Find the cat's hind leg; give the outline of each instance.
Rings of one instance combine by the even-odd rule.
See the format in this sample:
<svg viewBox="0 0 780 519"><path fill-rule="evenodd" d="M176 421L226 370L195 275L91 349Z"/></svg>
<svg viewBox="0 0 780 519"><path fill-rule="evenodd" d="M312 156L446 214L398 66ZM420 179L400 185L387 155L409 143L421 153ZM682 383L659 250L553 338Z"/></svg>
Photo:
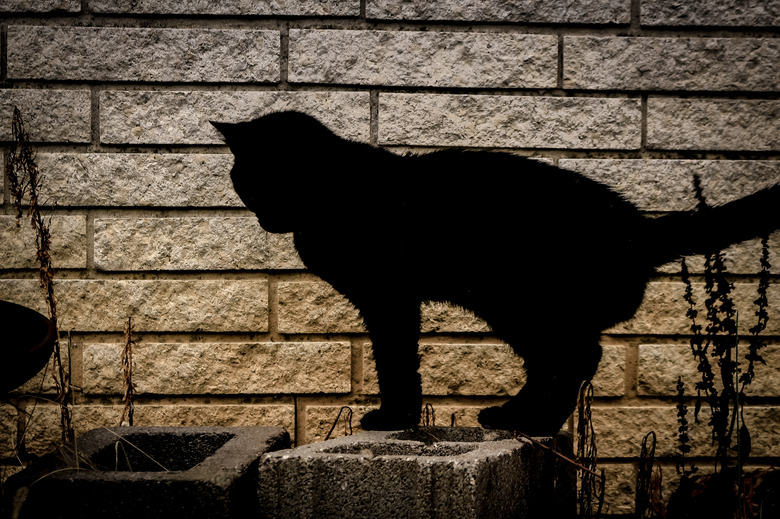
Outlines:
<svg viewBox="0 0 780 519"><path fill-rule="evenodd" d="M597 340L591 340L583 343L582 339L569 339L562 348L536 346L535 352L523 352L527 377L526 382L517 395L501 406L487 408L480 412L478 419L481 425L486 428L514 430L533 436L551 436L557 433L576 407L579 390L583 382L592 379L601 357L601 348Z"/></svg>
<svg viewBox="0 0 780 519"><path fill-rule="evenodd" d="M420 420L422 403L422 392L419 368L418 342L420 325L420 312L419 303L401 302L390 303L386 298L381 306L360 309L371 338L379 383L381 403L380 409L371 411L364 416L361 421L362 428L368 430L399 430L417 426Z"/></svg>

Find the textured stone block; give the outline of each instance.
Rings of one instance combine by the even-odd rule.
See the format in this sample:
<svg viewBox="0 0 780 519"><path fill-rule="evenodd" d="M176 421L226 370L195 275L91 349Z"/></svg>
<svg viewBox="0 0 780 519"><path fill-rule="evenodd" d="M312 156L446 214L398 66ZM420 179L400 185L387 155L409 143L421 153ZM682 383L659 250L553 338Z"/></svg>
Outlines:
<svg viewBox="0 0 780 519"><path fill-rule="evenodd" d="M432 344L422 342L419 347L421 375L424 395L454 395L505 396L515 394L525 382L522 359L515 354L510 347L504 344ZM370 343L364 346L363 370L364 376L363 391L368 394L378 394L379 390L373 353Z"/></svg>
<svg viewBox="0 0 780 519"><path fill-rule="evenodd" d="M149 218L135 219L99 218L95 220L95 266L100 270L212 270L257 269L269 268L268 234L259 225L255 217L182 217L178 218Z"/></svg>
<svg viewBox="0 0 780 519"><path fill-rule="evenodd" d="M0 404L0 456L7 458L13 456L17 442L17 433L18 417L17 410L12 406L8 404Z"/></svg>
<svg viewBox="0 0 780 519"><path fill-rule="evenodd" d="M288 110L299 110L316 117L333 131L343 137L368 142L370 131L369 92L287 92L253 91L229 92L209 91L105 91L101 94L101 142L108 144L223 144L223 139L209 121L235 122L247 120L275 111Z"/></svg>
<svg viewBox="0 0 780 519"><path fill-rule="evenodd" d="M12 137L11 129L14 107L19 107L27 131L31 140L37 142L88 143L91 138L91 95L89 90L64 90L0 89L0 141L10 141Z"/></svg>
<svg viewBox="0 0 780 519"><path fill-rule="evenodd" d="M81 0L5 0L0 6L0 12L79 12L81 9Z"/></svg>
<svg viewBox="0 0 780 519"><path fill-rule="evenodd" d="M280 282L278 286L278 323L280 333L365 333L366 329L357 310L347 299L326 283L321 281L295 281L293 282ZM421 304L421 332L426 333L442 332L451 333L489 333L490 329L487 324L468 311L448 304L434 302Z"/></svg>
<svg viewBox="0 0 780 519"><path fill-rule="evenodd" d="M185 395L190 394L265 394L346 393L351 390L350 344L345 342L292 342L288 343L139 343L134 350L133 357L136 368L132 376L138 393ZM118 344L91 344L86 346L84 354L84 391L91 394L113 394L122 393L120 359L122 346Z"/></svg>
<svg viewBox="0 0 780 519"><path fill-rule="evenodd" d="M42 455L55 450L62 445L62 440L60 418L60 407L56 405L44 405L40 403L35 406L28 406L25 425L26 429L24 440L27 452L36 455ZM123 405L77 405L72 407L72 424L77 437L82 435L95 428L112 427L119 425L123 409Z"/></svg>
<svg viewBox="0 0 780 519"><path fill-rule="evenodd" d="M554 88L557 83L557 65L558 45L557 36L489 33L332 30L290 30L289 81L304 83L323 83L398 86Z"/></svg>
<svg viewBox="0 0 780 519"><path fill-rule="evenodd" d="M396 0L367 0L366 11L367 18L414 20L442 20L488 22L566 23L627 24L630 20L630 2L626 0L595 0L550 2L543 0L449 0L437 2L430 2L423 0L413 0L400 2Z"/></svg>
<svg viewBox="0 0 780 519"><path fill-rule="evenodd" d="M701 181L703 196L709 205L720 205L741 198L759 190L780 183L780 161L758 160L668 160L658 159L648 160L626 159L563 159L558 162L560 167L578 172L607 185L643 210L661 212L695 210L697 203L693 186L693 175L698 175Z"/></svg>
<svg viewBox="0 0 780 519"><path fill-rule="evenodd" d="M739 0L702 0L695 2L688 2L684 0L643 0L641 4L641 25L696 26L746 26L769 27L780 25L780 5L777 1L747 2Z"/></svg>
<svg viewBox="0 0 780 519"><path fill-rule="evenodd" d="M103 13L146 14L206 15L287 16L358 16L360 12L360 0L278 0L271 2L259 2L252 0L222 0L218 2L204 2L200 0L136 0L130 4L122 3L115 0L92 0L90 5L93 12Z"/></svg>
<svg viewBox="0 0 780 519"><path fill-rule="evenodd" d="M17 26L11 25L8 30L8 77L14 79L171 82L273 82L279 80L280 35L278 31L265 30L165 29Z"/></svg>
<svg viewBox="0 0 780 519"><path fill-rule="evenodd" d="M37 158L39 168L45 175L45 188L56 201L58 206L141 207L243 207L234 190L229 175L233 162L233 154L209 154L95 153L38 153Z"/></svg>
<svg viewBox="0 0 780 519"><path fill-rule="evenodd" d="M670 282L650 282L647 288L644 300L633 319L609 329L607 333L648 335L652 334L663 335L689 334L691 322L686 316L688 305L683 298L685 287L684 283ZM752 316L755 309L753 302L757 296L756 289L758 284L746 283L735 283L731 295L741 318L739 324L740 333L747 334L749 328L755 324L752 319L746 319L745 316ZM767 292L769 320L765 335L777 334L780 329L780 286L772 284ZM703 309L706 298L703 288L703 283L693 283L694 297L699 309Z"/></svg>
<svg viewBox="0 0 780 519"><path fill-rule="evenodd" d="M689 344L641 344L639 348L638 371L638 394L646 396L676 396L676 385L678 376L681 376L686 386L686 395L696 395L694 385L702 379L697 370L698 361L694 359ZM759 351L767 364L755 363L755 380L745 389L745 394L749 396L774 397L780 396L780 346L769 345ZM742 338L739 343L739 360L742 372L746 371L747 363L743 356L748 353L749 341ZM715 384L719 391L723 387L719 377L720 369L717 365L714 357L709 356L715 376ZM748 320L751 316L740 316Z"/></svg>
<svg viewBox="0 0 780 519"><path fill-rule="evenodd" d="M51 235L51 255L53 264L57 269L86 268L86 216L53 216L48 224ZM25 215L21 220L18 228L16 216L0 216L0 242L3 246L0 250L0 268L17 269L27 269L40 267L36 258L36 231L31 227L29 218ZM46 190L51 190L47 183Z"/></svg>
<svg viewBox="0 0 780 519"><path fill-rule="evenodd" d="M208 404L163 404L159 405L149 404L135 405L134 419L134 426L163 426L178 427L211 426L240 427L251 426L279 426L283 427L292 434L295 430L295 408L293 404L244 404L238 405L214 403Z"/></svg>
<svg viewBox="0 0 780 519"><path fill-rule="evenodd" d="M655 431L657 438L656 457L666 457L674 455L677 451L677 435L678 427L676 410L672 403L667 407L639 407L593 408L593 426L598 439L598 453L601 458L622 458L639 457L642 438L651 431ZM780 449L780 437L776 434L780 423L780 407L746 407L744 411L745 421L750 431L752 440L751 456L776 456ZM698 424L694 424L693 407L689 408L688 418L692 449L691 456L713 456L715 451L711 444L712 430L707 424L710 414L709 408L704 402Z"/></svg>
<svg viewBox="0 0 780 519"><path fill-rule="evenodd" d="M637 469L634 464L598 463L597 470L605 470L605 481L604 510L608 510L610 514L635 514L636 485ZM671 475L664 471L664 480ZM667 496L670 494L663 494Z"/></svg>
<svg viewBox="0 0 780 519"><path fill-rule="evenodd" d="M78 331L121 331L128 317L132 317L135 329L139 331L235 331L262 332L268 330L268 288L266 280L241 280L219 279L215 280L58 280L54 286L58 301L60 329L74 329ZM46 313L37 280L22 280L0 279L0 292L5 299Z"/></svg>
<svg viewBox="0 0 780 519"><path fill-rule="evenodd" d="M648 102L647 129L647 146L652 149L763 151L777 151L780 147L780 101L772 100L681 99L649 97Z"/></svg>
<svg viewBox="0 0 780 519"><path fill-rule="evenodd" d="M598 149L637 149L640 145L640 102L636 99L625 99L467 95L383 94L379 95L379 143L389 145L491 147Z"/></svg>
<svg viewBox="0 0 780 519"><path fill-rule="evenodd" d="M774 91L780 87L780 67L777 63L780 55L780 45L775 39L740 38L588 37L566 36L564 40L564 87L573 89L634 90L703 90Z"/></svg>
<svg viewBox="0 0 780 519"><path fill-rule="evenodd" d="M259 493L262 513L269 517L339 517L350 518L431 517L432 510L444 517L538 517L546 514L557 517L568 517L574 513L575 482L572 469L526 440L513 439L510 432L478 429L436 427L398 432L372 432L265 455L260 462ZM562 433L554 438L540 439L553 448L571 457L571 438Z"/></svg>

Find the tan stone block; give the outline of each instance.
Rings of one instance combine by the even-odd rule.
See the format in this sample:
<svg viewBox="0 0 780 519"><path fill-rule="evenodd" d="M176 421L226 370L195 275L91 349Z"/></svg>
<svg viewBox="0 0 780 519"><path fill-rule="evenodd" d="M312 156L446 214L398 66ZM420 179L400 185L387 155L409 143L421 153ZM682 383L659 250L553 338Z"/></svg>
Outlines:
<svg viewBox="0 0 780 519"><path fill-rule="evenodd" d="M618 345L604 345L602 348L602 357L598 368L592 382L595 397L616 397L625 395L626 351L626 347Z"/></svg>
<svg viewBox="0 0 780 519"><path fill-rule="evenodd" d="M62 444L61 414L59 405L39 404L33 408L28 406L26 419L27 425L24 441L28 453L35 455L42 455L52 451ZM77 437L93 429L101 427L118 427L122 414L123 406L115 405L77 405L72 408L72 426Z"/></svg>
<svg viewBox="0 0 780 519"><path fill-rule="evenodd" d="M103 91L100 98L101 114L100 118L101 142L108 144L223 144L223 138L209 121L236 122L249 120L274 111L293 110L303 111L317 118L335 133L345 138L367 142L370 137L370 94L366 92L339 92L223 91Z"/></svg>
<svg viewBox="0 0 780 519"><path fill-rule="evenodd" d="M163 270L216 270L261 269L269 267L268 233L262 229L254 217L177 217L171 218L97 218L94 225L95 229L94 262L98 270L144 271Z"/></svg>
<svg viewBox="0 0 780 519"><path fill-rule="evenodd" d="M270 405L257 404L228 405L216 403L212 404L165 404L161 405L147 404L136 405L134 412L134 426L161 426L182 427L205 426L239 427L252 426L283 426L293 437L295 432L295 407L291 404Z"/></svg>
<svg viewBox="0 0 780 519"><path fill-rule="evenodd" d="M161 2L157 0L136 0L131 4L118 3L114 0L93 0L90 5L92 12L100 13L200 15L211 15L288 16L357 16L361 13L359 0L276 0L272 2L257 2L253 0L223 0L217 3L197 0L182 0Z"/></svg>
<svg viewBox="0 0 780 519"><path fill-rule="evenodd" d="M238 331L261 332L268 330L267 280L58 280L55 285L58 304L60 328L79 331L121 331L128 317L132 317L136 331ZM46 313L37 280L0 279L0 292L5 299Z"/></svg>
<svg viewBox="0 0 780 519"><path fill-rule="evenodd" d="M74 89L62 90L40 89L0 89L0 140L11 141L12 118L15 106L20 109L25 127L32 142L50 142L89 143L91 136L91 94L90 90Z"/></svg>
<svg viewBox="0 0 780 519"><path fill-rule="evenodd" d="M13 394L24 395L56 394L57 388L55 377L58 377L58 373L59 369L53 353L46 366L34 376L18 388L13 391ZM69 364L69 356L67 338L60 339L60 357L64 372L66 376Z"/></svg>
<svg viewBox="0 0 780 519"><path fill-rule="evenodd" d="M379 407L370 405L357 405L348 405L352 412L350 421L350 413L346 409L339 414L343 406L337 405L306 405L302 414L305 418L304 427L304 439L299 439L299 444L305 444L323 441L328 437L328 433L333 429L329 438L336 438L350 435L350 429L353 434L364 431L360 426L360 421L366 413Z"/></svg>
<svg viewBox="0 0 780 519"><path fill-rule="evenodd" d="M625 99L429 94L383 94L379 95L379 145L494 147L601 149L637 149L640 144L640 104L638 99Z"/></svg>
<svg viewBox="0 0 780 519"><path fill-rule="evenodd" d="M269 250L268 257L268 268L275 269L304 269L306 268L299 256L297 251L294 245L292 233L282 234L277 234L273 233L268 235L268 246Z"/></svg>
<svg viewBox="0 0 780 519"><path fill-rule="evenodd" d="M693 186L694 175L698 175L701 181L703 195L708 205L720 205L741 198L759 190L780 183L780 161L758 160L727 160L607 159L563 159L558 162L560 167L578 172L606 185L623 196L644 211L690 211L696 209L697 203Z"/></svg>
<svg viewBox="0 0 780 519"><path fill-rule="evenodd" d="M420 372L422 379L423 395L466 395L503 396L516 394L525 381L522 361L506 344L432 344L422 343L419 348L420 358ZM364 348L363 370L364 374L364 393L369 394L379 394L375 363L371 346L367 343Z"/></svg>
<svg viewBox="0 0 780 519"><path fill-rule="evenodd" d="M58 206L100 206L115 207L119 206L166 207L244 207L233 188L229 175L233 162L233 154L208 154L96 153L39 153L37 157L40 170L45 174L45 187L56 199Z"/></svg>
<svg viewBox="0 0 780 519"><path fill-rule="evenodd" d="M46 223L51 235L51 256L54 267L58 269L79 268L86 268L86 216L52 216ZM39 264L36 257L36 232L31 226L29 217L25 215L19 222L18 228L16 216L0 216L0 240L3 244L0 254L0 268L17 269L39 268Z"/></svg>
<svg viewBox="0 0 780 519"><path fill-rule="evenodd" d="M681 2L677 0L644 0L641 4L641 25L660 26L746 26L769 27L780 25L780 6L775 2L754 2L742 3L726 2L719 0L700 0L696 2Z"/></svg>
<svg viewBox="0 0 780 519"><path fill-rule="evenodd" d="M290 82L406 86L555 88L557 81L558 40L556 36L490 33L338 30L294 30L290 30L290 69L289 78Z"/></svg>
<svg viewBox="0 0 780 519"><path fill-rule="evenodd" d="M605 333L650 335L655 334L663 335L690 334L691 320L685 316L688 306L684 299L685 284L676 282L652 282L648 284L643 302L632 319L608 329ZM731 296L741 317L739 324L740 333L746 334L755 323L754 318L745 318L754 315L757 284L747 283L735 283ZM776 334L780 328L780 286L770 285L767 294L769 319L765 335ZM703 311L706 298L702 283L693 283L694 299L699 310Z"/></svg>
<svg viewBox="0 0 780 519"><path fill-rule="evenodd" d="M777 136L780 135L780 101L772 100L694 99L682 99L650 97L648 101L647 130L647 145L650 149L695 150L774 151L780 149L780 141Z"/></svg>
<svg viewBox="0 0 780 519"><path fill-rule="evenodd" d="M274 82L280 79L280 32L275 30L175 29L111 27L63 27L10 25L8 29L8 78L17 79L170 82ZM241 66L236 66L236 56L241 56ZM97 48L101 49L99 53L92 52Z"/></svg>
<svg viewBox="0 0 780 519"><path fill-rule="evenodd" d="M611 514L633 514L635 510L636 487L637 467L633 464L629 464L607 463L603 464L597 463L596 470L600 472L603 468L605 475L605 484L604 505L603 510Z"/></svg>
<svg viewBox="0 0 780 519"><path fill-rule="evenodd" d="M137 393L188 395L193 394L293 394L318 393L348 393L351 389L350 344L345 342L288 342L282 343L139 343L133 351L134 372L133 379ZM88 344L84 352L84 391L89 394L118 394L123 390L120 359L122 346L118 344Z"/></svg>
<svg viewBox="0 0 780 519"><path fill-rule="evenodd" d="M627 24L630 20L630 3L620 0L586 0L574 2L550 2L543 0L446 0L434 2L423 0L408 0L401 2L393 0L367 0L365 15L369 18L399 20L443 20L485 22L569 23L586 24Z"/></svg>
<svg viewBox="0 0 780 519"><path fill-rule="evenodd" d="M644 90L771 91L777 88L779 80L776 65L780 47L774 39L750 38L595 37L565 36L564 41L564 87L573 89L630 90Z"/></svg>
<svg viewBox="0 0 780 519"><path fill-rule="evenodd" d="M641 344L639 348L638 373L638 394L650 396L676 396L677 377L682 377L687 396L696 395L695 384L702 380L697 368L699 362L694 358L689 344ZM755 363L755 380L745 388L745 395L767 397L780 396L780 346L770 345L759 351L767 364ZM748 365L743 356L748 353L749 342L743 338L739 344L739 361L743 373ZM720 372L716 358L708 355L715 378L715 384L719 392L722 387Z"/></svg>
<svg viewBox="0 0 780 519"><path fill-rule="evenodd" d="M322 282L279 282L278 287L278 329L280 333L290 334L295 333L358 333L365 332L363 322L356 308L343 296L334 290L329 284Z"/></svg>
<svg viewBox="0 0 780 519"><path fill-rule="evenodd" d="M0 457L7 458L13 456L17 442L18 413L14 406L7 404L0 404Z"/></svg>

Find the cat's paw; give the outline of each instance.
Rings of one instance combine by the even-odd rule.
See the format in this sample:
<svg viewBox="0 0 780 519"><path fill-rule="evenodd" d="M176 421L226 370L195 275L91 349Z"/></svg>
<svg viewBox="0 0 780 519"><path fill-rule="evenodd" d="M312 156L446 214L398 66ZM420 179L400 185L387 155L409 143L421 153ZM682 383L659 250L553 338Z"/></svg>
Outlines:
<svg viewBox="0 0 780 519"><path fill-rule="evenodd" d="M417 426L420 418L419 412L391 412L382 408L368 412L361 420L361 427L365 430L379 430L384 431L409 429Z"/></svg>
<svg viewBox="0 0 780 519"><path fill-rule="evenodd" d="M558 433L562 425L558 420L553 420L549 417L526 413L518 412L518 409L513 406L496 406L483 409L478 416L479 423L486 429L497 429L513 431L518 431L530 436L540 437L543 436L553 436Z"/></svg>

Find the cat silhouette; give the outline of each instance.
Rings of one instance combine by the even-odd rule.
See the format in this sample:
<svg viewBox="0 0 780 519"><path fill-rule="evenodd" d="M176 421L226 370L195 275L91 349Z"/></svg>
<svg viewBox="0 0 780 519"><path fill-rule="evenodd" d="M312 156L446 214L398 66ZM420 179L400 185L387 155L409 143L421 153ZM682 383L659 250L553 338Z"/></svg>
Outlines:
<svg viewBox="0 0 780 519"><path fill-rule="evenodd" d="M580 385L594 376L601 357L600 336L603 330L633 317L655 268L684 255L715 251L742 240L768 234L780 225L780 185L718 207L651 218L604 185L572 171L506 153L449 149L423 154L400 155L367 144L341 139L313 117L297 112L275 112L245 123L212 123L221 132L234 156L231 178L236 192L267 232L293 233L295 246L306 268L332 285L359 310L372 341L382 405L364 416L360 424L367 430L393 430L417 426L421 416L422 397L418 350L421 302L444 301L467 309L489 324L495 334L523 358L527 383L503 406L485 408L478 418L483 427L516 430L532 435L554 435L574 410Z"/></svg>

